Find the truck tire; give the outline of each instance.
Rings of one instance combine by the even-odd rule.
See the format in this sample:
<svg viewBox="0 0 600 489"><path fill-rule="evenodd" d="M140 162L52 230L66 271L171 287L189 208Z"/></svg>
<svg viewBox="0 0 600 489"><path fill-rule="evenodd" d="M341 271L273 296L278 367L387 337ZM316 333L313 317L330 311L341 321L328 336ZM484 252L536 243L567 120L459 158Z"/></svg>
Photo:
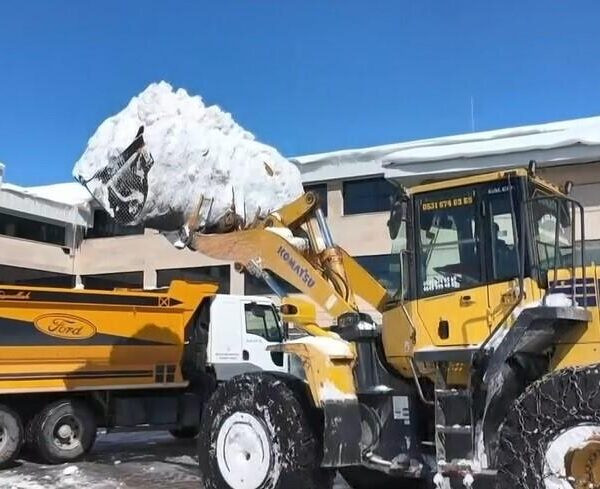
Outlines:
<svg viewBox="0 0 600 489"><path fill-rule="evenodd" d="M520 397L516 400L500 428L497 459L498 473L497 489L510 489L524 487L531 489L545 489L549 487L570 487L566 481L568 469L565 465L565 456L570 449L579 447L592 436L600 434L600 371L597 366L564 369L550 374L530 385ZM598 466L593 464L592 469L598 470ZM593 483L589 486L598 487Z"/></svg>
<svg viewBox="0 0 600 489"><path fill-rule="evenodd" d="M185 428L180 428L169 430L169 432L174 438L179 439L194 439L198 435L199 431L199 427L183 427Z"/></svg>
<svg viewBox="0 0 600 489"><path fill-rule="evenodd" d="M82 401L66 399L54 402L47 405L32 418L27 428L27 443L36 453L41 460L47 463L56 464L76 461L90 450L96 438L96 420L94 414L88 406Z"/></svg>
<svg viewBox="0 0 600 489"><path fill-rule="evenodd" d="M426 487L420 480L411 478L404 478L389 476L383 473L363 467L349 467L340 469L340 473L349 486L353 489L421 489Z"/></svg>
<svg viewBox="0 0 600 489"><path fill-rule="evenodd" d="M333 483L334 471L321 468L322 450L317 428L313 427L310 409L301 394L276 377L268 374L260 373L240 375L221 385L205 406L202 417L199 441L199 464L205 489L330 489Z"/></svg>
<svg viewBox="0 0 600 489"><path fill-rule="evenodd" d="M0 468L4 468L10 465L15 459L19 452L24 440L24 432L22 423L19 415L11 409L4 405L0 405Z"/></svg>

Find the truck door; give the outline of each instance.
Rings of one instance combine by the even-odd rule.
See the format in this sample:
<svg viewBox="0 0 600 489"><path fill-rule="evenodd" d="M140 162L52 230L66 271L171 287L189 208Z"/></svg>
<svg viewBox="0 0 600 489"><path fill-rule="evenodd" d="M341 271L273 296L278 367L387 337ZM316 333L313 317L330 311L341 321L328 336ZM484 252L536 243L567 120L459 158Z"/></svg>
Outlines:
<svg viewBox="0 0 600 489"><path fill-rule="evenodd" d="M275 371L288 371L288 360L287 356L281 352L270 352L265 348L269 345L283 342L283 332L281 323L277 313L272 304L263 304L250 301L243 303L245 323L245 331L243 343L243 356L244 360L260 370Z"/></svg>
<svg viewBox="0 0 600 489"><path fill-rule="evenodd" d="M433 191L416 196L416 247L417 285L416 289L418 314L434 345L443 346L459 346L479 343L485 339L489 333L488 316L488 293L484 269L481 214L478 206L479 195L477 186L466 186L448 190Z"/></svg>

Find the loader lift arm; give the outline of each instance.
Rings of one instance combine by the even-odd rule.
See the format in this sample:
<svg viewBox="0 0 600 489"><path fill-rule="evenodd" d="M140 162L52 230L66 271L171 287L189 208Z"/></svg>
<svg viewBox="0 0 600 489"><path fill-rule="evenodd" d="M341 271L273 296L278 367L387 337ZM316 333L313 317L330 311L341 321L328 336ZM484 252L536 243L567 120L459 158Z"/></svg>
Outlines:
<svg viewBox="0 0 600 489"><path fill-rule="evenodd" d="M237 262L245 270L257 276L267 270L272 271L309 297L334 318L350 313L358 313L356 297L360 296L377 311L383 311L383 307L390 298L385 288L367 271L343 249L333 243L315 194L307 192L291 203L272 213L265 219L254 223L253 227L222 234L205 234L198 230L189 229L192 233L189 247L210 257ZM195 215L190 221L195 223Z"/></svg>

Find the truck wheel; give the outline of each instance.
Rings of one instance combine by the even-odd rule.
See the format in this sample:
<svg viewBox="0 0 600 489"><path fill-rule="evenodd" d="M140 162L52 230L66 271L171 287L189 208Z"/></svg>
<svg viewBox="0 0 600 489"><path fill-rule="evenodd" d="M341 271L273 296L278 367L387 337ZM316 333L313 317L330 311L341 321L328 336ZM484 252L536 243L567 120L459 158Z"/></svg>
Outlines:
<svg viewBox="0 0 600 489"><path fill-rule="evenodd" d="M199 427L183 427L185 428L180 428L169 430L169 432L174 438L181 439L194 439L198 435L199 431Z"/></svg>
<svg viewBox="0 0 600 489"><path fill-rule="evenodd" d="M205 406L202 417L199 441L199 465L206 489L331 489L333 482L334 471L321 468L322 448L316 431L311 424L311 414L300 393L296 392L282 381L267 374L245 374L234 378L221 385Z"/></svg>
<svg viewBox="0 0 600 489"><path fill-rule="evenodd" d="M96 422L94 414L84 402L73 400L63 400L47 404L30 422L27 429L27 442L36 452L40 459L47 463L56 464L75 461L88 452L94 443L96 435Z"/></svg>
<svg viewBox="0 0 600 489"><path fill-rule="evenodd" d="M24 440L24 431L20 417L11 409L4 405L0 405L0 469L9 466L14 460L18 454Z"/></svg>
<svg viewBox="0 0 600 489"><path fill-rule="evenodd" d="M597 450L591 453L583 474L574 474L568 456L571 451L582 447L592 438L600 434L600 371L597 366L564 369L548 375L529 386L513 405L500 429L498 451L498 489L525 487L529 489L559 489L577 487L598 487L599 480L592 480L600 475L600 454ZM575 486L566 480L574 475L578 479Z"/></svg>
<svg viewBox="0 0 600 489"><path fill-rule="evenodd" d="M393 477L377 471L362 467L349 467L340 469L340 473L349 486L354 489L423 489L427 486L421 481L417 479L397 477Z"/></svg>

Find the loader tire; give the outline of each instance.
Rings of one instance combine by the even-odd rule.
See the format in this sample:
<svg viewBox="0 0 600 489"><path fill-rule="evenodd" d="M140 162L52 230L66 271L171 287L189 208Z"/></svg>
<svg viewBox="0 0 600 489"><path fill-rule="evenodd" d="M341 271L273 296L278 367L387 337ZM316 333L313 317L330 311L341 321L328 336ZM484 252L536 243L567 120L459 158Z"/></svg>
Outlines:
<svg viewBox="0 0 600 489"><path fill-rule="evenodd" d="M4 468L10 466L19 453L24 440L24 429L19 415L11 409L4 405L0 405L0 468Z"/></svg>
<svg viewBox="0 0 600 489"><path fill-rule="evenodd" d="M177 428L168 431L174 438L184 440L189 440L193 439L198 435L199 431L199 427L186 427L182 428Z"/></svg>
<svg viewBox="0 0 600 489"><path fill-rule="evenodd" d="M514 403L500 428L497 458L498 478L496 488L501 489L525 488L530 489L544 489L554 481L558 481L554 487L562 487L559 481L564 481L566 477L549 464L556 464L549 460L565 461L564 455L569 449L578 447L593 435L600 433L600 371L597 366L562 369L548 375L530 385ZM589 487L586 483L580 487Z"/></svg>
<svg viewBox="0 0 600 489"><path fill-rule="evenodd" d="M199 465L205 489L330 489L333 483L334 471L321 468L322 448L316 422L311 413L311 408L298 390L291 387L276 377L263 373L240 375L221 385L205 406L202 417L199 441Z"/></svg>
<svg viewBox="0 0 600 489"><path fill-rule="evenodd" d="M420 480L412 478L403 478L390 476L378 471L362 467L349 467L340 469L340 473L348 485L353 489L425 489L427 486Z"/></svg>
<svg viewBox="0 0 600 489"><path fill-rule="evenodd" d="M82 458L91 448L95 440L97 426L94 414L84 402L80 401L67 399L54 402L47 405L30 420L27 429L27 442L42 462L53 464L72 462Z"/></svg>

